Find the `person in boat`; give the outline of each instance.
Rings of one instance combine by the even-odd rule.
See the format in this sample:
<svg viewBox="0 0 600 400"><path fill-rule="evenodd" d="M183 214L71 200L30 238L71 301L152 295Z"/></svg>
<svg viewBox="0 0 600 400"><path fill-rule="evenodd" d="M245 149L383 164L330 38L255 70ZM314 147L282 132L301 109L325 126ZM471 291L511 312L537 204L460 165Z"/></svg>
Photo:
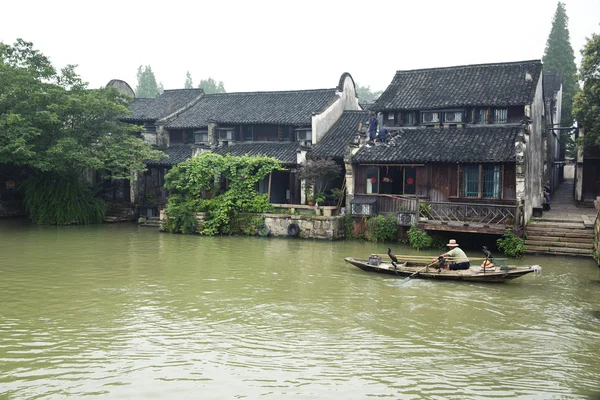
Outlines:
<svg viewBox="0 0 600 400"><path fill-rule="evenodd" d="M444 263L442 266L440 262L439 267L446 269L453 270L465 270L470 268L470 262L467 256L462 249L460 249L458 244L455 239L451 239L447 245L450 249L449 251L439 256L443 258L452 257L454 262L448 265ZM433 263L437 261L439 257L437 257L432 260Z"/></svg>

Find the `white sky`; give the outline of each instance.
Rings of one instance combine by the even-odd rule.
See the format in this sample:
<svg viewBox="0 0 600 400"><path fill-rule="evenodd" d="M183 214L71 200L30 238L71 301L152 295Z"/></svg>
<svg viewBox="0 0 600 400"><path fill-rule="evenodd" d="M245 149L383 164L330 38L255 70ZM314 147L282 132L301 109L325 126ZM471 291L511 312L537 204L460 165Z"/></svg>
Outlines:
<svg viewBox="0 0 600 400"><path fill-rule="evenodd" d="M190 71L195 87L203 77L224 81L227 92L331 88L336 86L342 73L350 72L357 83L371 86L371 90L384 90L391 81L396 70L482 63L541 59L557 2L552 0L397 0L339 1L335 0L269 1L183 1L125 0L117 1L22 0L4 1L0 9L0 41L12 44L17 37L30 41L59 68L69 64L77 64L79 73L93 88L103 86L112 79L124 79L135 89L137 66L149 64L166 89L183 88L186 71ZM569 18L570 39L579 65L580 50L591 33L600 33L600 0L564 0Z"/></svg>

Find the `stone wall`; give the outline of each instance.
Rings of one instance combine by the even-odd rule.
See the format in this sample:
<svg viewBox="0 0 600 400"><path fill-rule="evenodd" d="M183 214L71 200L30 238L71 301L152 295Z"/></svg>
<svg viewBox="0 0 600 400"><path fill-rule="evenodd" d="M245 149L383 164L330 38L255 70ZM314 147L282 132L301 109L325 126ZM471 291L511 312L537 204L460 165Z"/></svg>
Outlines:
<svg viewBox="0 0 600 400"><path fill-rule="evenodd" d="M292 215L282 214L264 214L265 218L265 223L270 229L270 236L289 236L288 231L288 227L293 223L298 224L300 231L298 237L305 238L333 240L342 239L344 236L342 217L338 216L333 217L315 216Z"/></svg>

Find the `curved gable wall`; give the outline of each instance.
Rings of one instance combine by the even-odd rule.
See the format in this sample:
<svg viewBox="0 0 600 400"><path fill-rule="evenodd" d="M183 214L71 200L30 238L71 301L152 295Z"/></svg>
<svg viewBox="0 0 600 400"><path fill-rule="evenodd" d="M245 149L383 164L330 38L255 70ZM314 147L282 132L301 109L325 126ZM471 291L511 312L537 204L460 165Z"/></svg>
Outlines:
<svg viewBox="0 0 600 400"><path fill-rule="evenodd" d="M313 116L311 125L313 138L312 143L316 144L341 116L344 110L361 110L356 94L354 81L352 77L349 73L343 73L340 79L340 83L337 88L337 100L326 109L320 113Z"/></svg>

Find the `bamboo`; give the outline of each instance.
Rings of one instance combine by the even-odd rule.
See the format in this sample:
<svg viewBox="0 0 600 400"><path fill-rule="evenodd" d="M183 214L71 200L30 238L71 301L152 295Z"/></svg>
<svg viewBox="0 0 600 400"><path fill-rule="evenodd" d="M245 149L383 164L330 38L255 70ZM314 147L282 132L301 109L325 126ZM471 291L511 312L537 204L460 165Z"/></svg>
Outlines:
<svg viewBox="0 0 600 400"><path fill-rule="evenodd" d="M395 254L396 257L400 260L432 260L432 258L436 257L437 259L437 256L429 256L407 255L401 255ZM468 257L469 261L482 261L487 259L489 258L481 258L477 257L471 258L473 257ZM381 257L389 257L388 254L371 254L373 255ZM499 260L509 260L506 258L501 258L491 257L488 259ZM455 258L449 257L448 256L447 260L452 260Z"/></svg>

